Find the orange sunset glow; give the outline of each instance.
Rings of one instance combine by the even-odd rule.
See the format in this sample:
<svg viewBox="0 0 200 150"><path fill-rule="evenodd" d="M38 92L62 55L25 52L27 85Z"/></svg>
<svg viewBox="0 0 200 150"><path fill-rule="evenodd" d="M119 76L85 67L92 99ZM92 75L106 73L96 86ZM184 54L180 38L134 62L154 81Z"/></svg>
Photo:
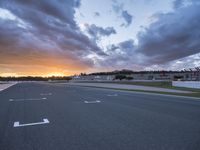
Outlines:
<svg viewBox="0 0 200 150"><path fill-rule="evenodd" d="M68 76L70 75L79 74L80 72L88 69L88 66L83 63L77 59L74 58L65 54L66 53L59 53L45 52L41 51L43 52L37 52L30 54L25 53L22 55L15 55L11 53L5 53L1 54L0 67L0 76L41 76L45 77L48 76Z"/></svg>

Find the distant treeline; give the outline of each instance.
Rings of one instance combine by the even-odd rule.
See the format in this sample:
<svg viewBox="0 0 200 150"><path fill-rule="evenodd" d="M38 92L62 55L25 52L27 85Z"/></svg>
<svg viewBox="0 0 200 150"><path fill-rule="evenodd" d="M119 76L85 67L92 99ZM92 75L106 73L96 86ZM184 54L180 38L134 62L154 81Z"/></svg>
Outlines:
<svg viewBox="0 0 200 150"><path fill-rule="evenodd" d="M27 76L25 77L0 77L0 81L48 81L63 80L71 80L71 77L54 77L56 76L48 77L37 77Z"/></svg>
<svg viewBox="0 0 200 150"><path fill-rule="evenodd" d="M89 75L117 75L122 74L126 75L135 74L156 74L160 73L158 74L173 73L188 72L192 72L190 71L139 71L125 70L115 70L117 71L105 72L99 72L88 74ZM83 76L86 75L88 75L84 73L79 74Z"/></svg>

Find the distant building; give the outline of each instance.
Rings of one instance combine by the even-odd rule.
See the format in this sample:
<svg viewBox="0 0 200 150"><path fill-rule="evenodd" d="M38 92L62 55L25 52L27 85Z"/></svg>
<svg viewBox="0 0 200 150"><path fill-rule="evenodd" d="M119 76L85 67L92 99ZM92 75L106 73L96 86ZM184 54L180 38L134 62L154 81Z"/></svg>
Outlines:
<svg viewBox="0 0 200 150"><path fill-rule="evenodd" d="M135 80L154 80L171 81L175 81L179 80L184 81L200 81L200 69L198 68L192 68L194 69L190 69L181 71L144 71L136 72L124 70L120 71L108 72L95 73L87 75L73 76L72 78L73 80L84 81L111 81L115 80L115 76L119 74L123 74L127 76L128 77L132 77L134 81Z"/></svg>
<svg viewBox="0 0 200 150"><path fill-rule="evenodd" d="M88 80L89 81L110 81L114 80L115 76L113 75L86 75L82 76L75 76L71 78L74 80L79 80L82 81L80 80L84 81Z"/></svg>

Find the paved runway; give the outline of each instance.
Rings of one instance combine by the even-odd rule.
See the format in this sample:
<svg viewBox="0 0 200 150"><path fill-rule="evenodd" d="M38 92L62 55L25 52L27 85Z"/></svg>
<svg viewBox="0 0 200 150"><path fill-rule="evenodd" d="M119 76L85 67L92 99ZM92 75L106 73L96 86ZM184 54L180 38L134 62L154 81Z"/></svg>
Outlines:
<svg viewBox="0 0 200 150"><path fill-rule="evenodd" d="M21 83L11 87L4 91L0 92L0 150L200 150L200 100L194 99L162 96L156 95L134 93L104 89L91 88L75 86L41 83Z"/></svg>

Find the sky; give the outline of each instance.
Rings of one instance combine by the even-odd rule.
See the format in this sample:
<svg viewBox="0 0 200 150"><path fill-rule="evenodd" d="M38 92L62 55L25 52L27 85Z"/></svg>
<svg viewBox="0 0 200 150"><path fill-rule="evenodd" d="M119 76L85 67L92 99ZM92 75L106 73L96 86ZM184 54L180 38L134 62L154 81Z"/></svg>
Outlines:
<svg viewBox="0 0 200 150"><path fill-rule="evenodd" d="M38 1L34 0L0 0L0 76L50 76L54 75L59 76L78 74L82 72L86 73L127 69L136 71L147 70L179 70L196 67L200 66L200 0L103 0L99 1L95 0L42 0Z"/></svg>

